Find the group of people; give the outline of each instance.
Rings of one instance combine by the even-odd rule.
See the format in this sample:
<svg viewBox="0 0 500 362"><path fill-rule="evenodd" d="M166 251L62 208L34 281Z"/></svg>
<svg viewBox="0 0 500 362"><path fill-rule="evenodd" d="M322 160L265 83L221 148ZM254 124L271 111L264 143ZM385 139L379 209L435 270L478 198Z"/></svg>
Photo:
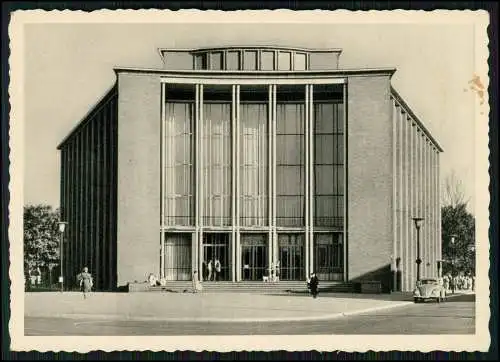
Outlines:
<svg viewBox="0 0 500 362"><path fill-rule="evenodd" d="M204 260L203 263L203 280L210 281L217 281L219 276L220 276L222 270L222 266L220 261L217 257L215 260L210 259L208 263L207 264Z"/></svg>
<svg viewBox="0 0 500 362"><path fill-rule="evenodd" d="M457 290L461 290L466 291L468 290L475 291L475 275L464 275L452 276L451 274L443 275L443 286L447 292L453 292Z"/></svg>

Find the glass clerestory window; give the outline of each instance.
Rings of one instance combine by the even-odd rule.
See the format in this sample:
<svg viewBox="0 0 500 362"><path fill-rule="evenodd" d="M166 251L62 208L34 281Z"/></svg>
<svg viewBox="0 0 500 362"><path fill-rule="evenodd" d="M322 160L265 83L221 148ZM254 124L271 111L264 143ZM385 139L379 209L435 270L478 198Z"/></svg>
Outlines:
<svg viewBox="0 0 500 362"><path fill-rule="evenodd" d="M313 214L314 226L321 227L336 227L341 228L343 225L344 203L344 122L342 95L334 86L318 86L313 87L314 113L314 202Z"/></svg>
<svg viewBox="0 0 500 362"><path fill-rule="evenodd" d="M169 226L178 225L194 225L194 123L195 91L194 86L190 85L166 84L165 105L165 116L163 148L164 180L163 189L164 224Z"/></svg>

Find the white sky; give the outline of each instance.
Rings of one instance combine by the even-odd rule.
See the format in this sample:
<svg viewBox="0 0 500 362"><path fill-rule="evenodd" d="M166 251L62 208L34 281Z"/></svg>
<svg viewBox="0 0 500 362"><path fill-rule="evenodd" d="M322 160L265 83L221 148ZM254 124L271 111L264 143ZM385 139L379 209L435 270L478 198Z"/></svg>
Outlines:
<svg viewBox="0 0 500 362"><path fill-rule="evenodd" d="M162 64L157 51L159 47L183 48L234 45L278 45L317 48L343 48L339 68L380 67L397 67L392 83L429 130L445 151L441 156L441 181L453 171L463 183L466 197L470 199L469 209L474 212L475 192L475 123L477 119L477 95L469 89L469 81L478 70L475 58L476 44L473 39L479 27L470 21L452 24L426 24L410 23L388 24L282 23L278 24L262 23L228 23L204 24L200 23L84 24L80 23L54 24L29 24L24 27L25 132L24 189L24 203L46 203L57 207L59 203L59 153L55 148L61 141L115 81L114 66L161 68Z"/></svg>

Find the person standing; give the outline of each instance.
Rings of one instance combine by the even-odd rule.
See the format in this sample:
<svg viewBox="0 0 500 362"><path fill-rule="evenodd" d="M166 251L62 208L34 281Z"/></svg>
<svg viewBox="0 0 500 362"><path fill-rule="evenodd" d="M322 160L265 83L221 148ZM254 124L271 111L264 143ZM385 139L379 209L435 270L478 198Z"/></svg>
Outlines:
<svg viewBox="0 0 500 362"><path fill-rule="evenodd" d="M198 277L198 275L197 271L194 271L193 274L192 281L193 289L193 293L197 293L202 291L203 289L202 285Z"/></svg>
<svg viewBox="0 0 500 362"><path fill-rule="evenodd" d="M88 268L84 266L82 273L81 273L76 277L79 281L80 285L80 287L83 293L84 299L86 299L87 293L89 293L91 290L93 286L93 282L92 275L88 272Z"/></svg>
<svg viewBox="0 0 500 362"><path fill-rule="evenodd" d="M315 273L313 271L311 274L311 277L309 281L310 290L313 297L314 298L316 298L318 294L318 289L319 281Z"/></svg>
<svg viewBox="0 0 500 362"><path fill-rule="evenodd" d="M215 265L214 281L218 280L217 279L217 277L221 272L221 264L218 258L216 258L214 267Z"/></svg>
<svg viewBox="0 0 500 362"><path fill-rule="evenodd" d="M211 259L210 259L207 266L208 275L207 280L211 282L212 276L213 263Z"/></svg>

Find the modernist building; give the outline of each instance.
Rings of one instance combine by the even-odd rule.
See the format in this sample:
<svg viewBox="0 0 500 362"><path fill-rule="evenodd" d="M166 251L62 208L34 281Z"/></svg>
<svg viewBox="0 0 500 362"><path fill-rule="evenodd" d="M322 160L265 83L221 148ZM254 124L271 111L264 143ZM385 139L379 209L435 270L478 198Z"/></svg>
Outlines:
<svg viewBox="0 0 500 362"><path fill-rule="evenodd" d="M416 278L417 241L412 217L424 217L420 233L421 276L436 276L441 255L439 188L439 155L442 149L390 84L395 69L339 69L340 49L317 50L275 47L227 47L223 48L182 50L160 49L163 69L116 68L117 83L61 143L61 216L68 224L64 250L66 278L70 280L82 266L87 265L95 277L97 288L103 290L144 280L151 271L170 281L190 280L194 270L203 270L205 261L219 259L223 268L219 279L235 282L262 279L270 265L279 261L281 281L304 280L313 269L322 281L391 280L390 273L399 270L404 291L412 289Z"/></svg>

